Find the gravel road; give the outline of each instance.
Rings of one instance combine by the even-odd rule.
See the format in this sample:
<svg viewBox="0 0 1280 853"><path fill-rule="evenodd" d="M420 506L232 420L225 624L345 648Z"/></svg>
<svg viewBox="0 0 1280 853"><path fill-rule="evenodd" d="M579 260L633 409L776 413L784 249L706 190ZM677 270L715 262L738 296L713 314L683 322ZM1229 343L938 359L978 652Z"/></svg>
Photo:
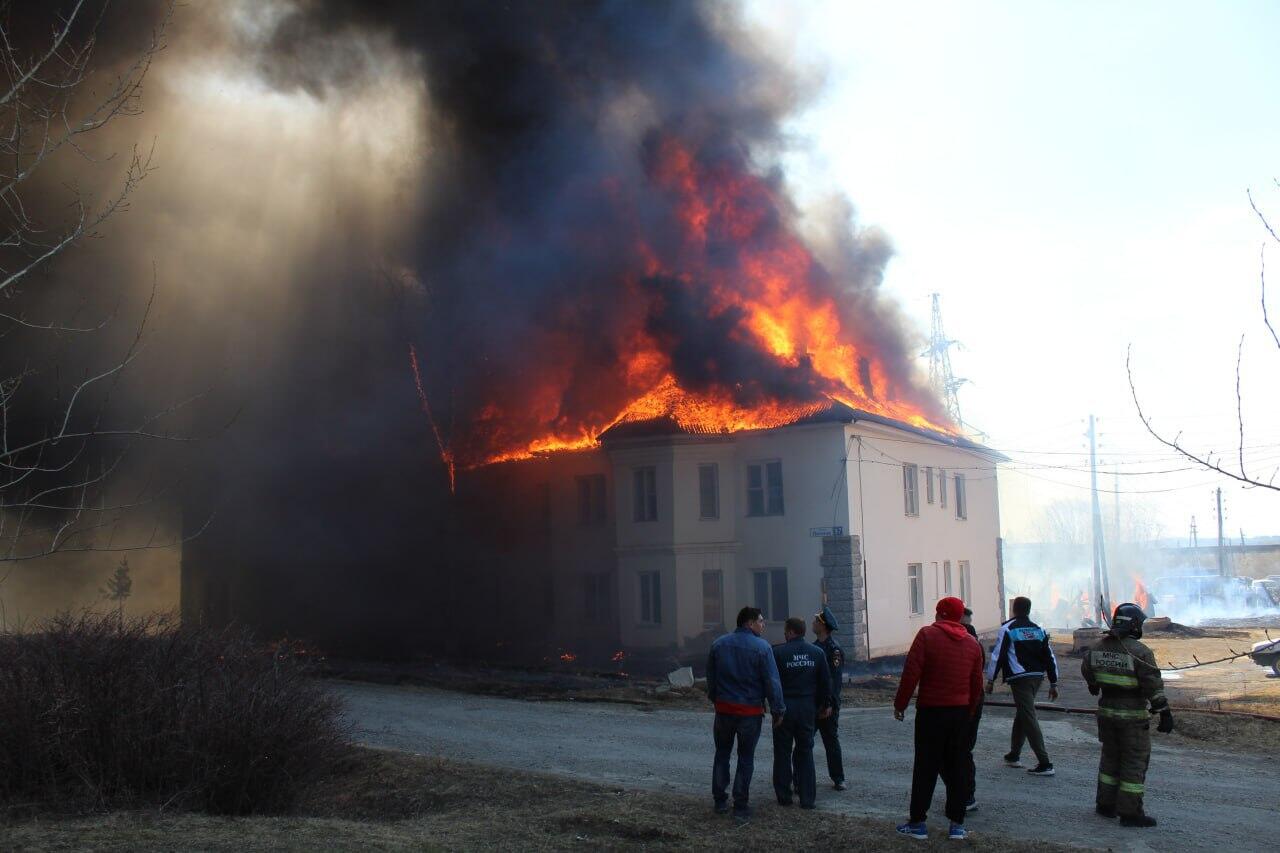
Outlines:
<svg viewBox="0 0 1280 853"><path fill-rule="evenodd" d="M966 822L971 830L1122 850L1275 850L1280 788L1276 758L1168 745L1155 734L1146 808L1161 821L1155 830L1127 830L1092 813L1098 749L1091 718L1041 712L1043 732L1058 774L1051 778L1029 777L1024 771L1005 768L999 760L1008 747L1010 710L987 708L977 749L979 810ZM563 702L531 702L410 687L347 684L335 686L363 744L559 775L620 786L705 795L710 810L711 712L643 710L628 706ZM821 744L814 749L820 777L818 808L897 821L904 819L910 781L912 721L895 722L889 708L853 708L842 711L841 725L849 790L840 794L826 784ZM757 808L771 802L772 738L761 737L751 794ZM935 831L945 826L940 782L930 819Z"/></svg>

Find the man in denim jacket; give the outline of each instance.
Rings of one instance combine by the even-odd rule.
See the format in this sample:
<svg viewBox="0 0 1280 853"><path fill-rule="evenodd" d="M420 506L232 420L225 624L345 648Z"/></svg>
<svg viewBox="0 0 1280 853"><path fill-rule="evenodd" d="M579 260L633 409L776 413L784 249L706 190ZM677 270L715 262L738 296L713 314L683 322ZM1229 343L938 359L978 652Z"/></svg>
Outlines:
<svg viewBox="0 0 1280 853"><path fill-rule="evenodd" d="M780 679L772 648L761 636L766 621L758 608L746 607L738 613L736 630L717 639L711 646L707 668L708 698L716 705L713 732L715 747L712 787L716 813L728 813L729 756L737 742L737 765L733 780L734 818L743 823L750 818L749 795L755 747L760 737L766 697L775 728L782 719L785 709Z"/></svg>

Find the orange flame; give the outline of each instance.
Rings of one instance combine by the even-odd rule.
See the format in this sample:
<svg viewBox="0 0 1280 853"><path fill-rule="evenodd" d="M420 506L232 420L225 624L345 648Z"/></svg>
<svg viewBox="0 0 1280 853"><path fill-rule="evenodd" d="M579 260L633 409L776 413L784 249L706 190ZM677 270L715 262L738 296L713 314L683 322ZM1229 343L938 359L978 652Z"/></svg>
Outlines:
<svg viewBox="0 0 1280 853"><path fill-rule="evenodd" d="M793 423L839 402L852 408L944 433L955 431L930 396L916 387L902 353L877 352L877 330L857 311L858 296L846 296L789 223L791 206L775 184L734 164L704 163L681 141L669 135L655 145L649 178L668 200L681 229L675 246L651 244L643 235L636 240L637 267L625 286L638 316L616 344L620 369L600 395L622 403L600 400L594 414L570 420L562 412L573 369L566 366L558 375L536 376L519 389L525 400L491 400L472 431L486 436L487 445L464 460L464 467L528 458L537 454L594 447L601 433L621 423L669 417L684 432L714 434L772 428ZM645 325L643 312L664 301L648 284L659 279L691 300L724 330L731 346L752 352L763 369L785 374L794 390L779 400L765 390L718 382L714 363L696 389L682 386L672 343ZM415 380L442 455L452 469L453 453L437 429L418 379L414 360ZM547 345L573 347L575 342L552 339Z"/></svg>
<svg viewBox="0 0 1280 853"><path fill-rule="evenodd" d="M1135 579L1135 585L1133 597L1133 602L1139 606L1144 612L1148 612L1150 607L1150 596L1145 586L1140 578Z"/></svg>

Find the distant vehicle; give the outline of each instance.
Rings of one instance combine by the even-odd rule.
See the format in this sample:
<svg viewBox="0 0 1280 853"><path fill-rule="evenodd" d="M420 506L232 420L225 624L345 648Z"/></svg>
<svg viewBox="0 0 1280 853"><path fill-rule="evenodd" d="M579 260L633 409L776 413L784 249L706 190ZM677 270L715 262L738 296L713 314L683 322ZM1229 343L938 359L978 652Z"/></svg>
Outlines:
<svg viewBox="0 0 1280 853"><path fill-rule="evenodd" d="M1276 676L1280 676L1280 640L1265 640L1253 645L1250 654L1254 662L1261 666L1269 666Z"/></svg>
<svg viewBox="0 0 1280 853"><path fill-rule="evenodd" d="M1274 606L1270 593L1267 589L1255 586L1251 579L1216 575L1161 576L1152 582L1150 592L1158 602L1161 613L1177 619L1189 617L1205 611L1224 612L1232 610L1257 610Z"/></svg>

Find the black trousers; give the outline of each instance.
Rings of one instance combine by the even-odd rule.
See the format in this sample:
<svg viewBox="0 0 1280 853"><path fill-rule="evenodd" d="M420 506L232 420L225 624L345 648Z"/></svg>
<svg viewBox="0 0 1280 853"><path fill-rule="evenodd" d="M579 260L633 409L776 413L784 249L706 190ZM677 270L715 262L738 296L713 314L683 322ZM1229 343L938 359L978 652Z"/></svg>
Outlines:
<svg viewBox="0 0 1280 853"><path fill-rule="evenodd" d="M968 783L969 799L973 799L976 795L976 768L972 754L976 745L984 704L980 702L973 718L970 722L970 727L968 743Z"/></svg>
<svg viewBox="0 0 1280 853"><path fill-rule="evenodd" d="M839 709L835 707L829 717L817 720L817 729L824 747L828 772L833 784L845 781L841 746L838 729Z"/></svg>
<svg viewBox="0 0 1280 853"><path fill-rule="evenodd" d="M816 797L816 774L813 755L816 710L812 701L790 699L781 725L773 729L774 750L773 782L776 795L780 803L791 802L793 786L802 807L813 808Z"/></svg>
<svg viewBox="0 0 1280 853"><path fill-rule="evenodd" d="M963 824L973 766L970 750L971 726L967 707L917 708L915 720L915 753L909 818L912 823L924 822L932 801L937 779L941 774L946 790L946 816L954 823Z"/></svg>

